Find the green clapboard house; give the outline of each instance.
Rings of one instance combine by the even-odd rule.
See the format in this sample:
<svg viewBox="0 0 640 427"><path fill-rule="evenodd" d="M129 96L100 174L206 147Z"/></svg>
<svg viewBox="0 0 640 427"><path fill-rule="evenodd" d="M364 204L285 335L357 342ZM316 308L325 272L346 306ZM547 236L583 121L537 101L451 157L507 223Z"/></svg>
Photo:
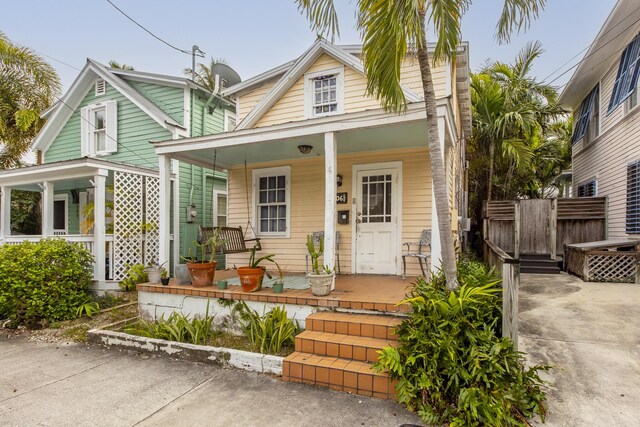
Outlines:
<svg viewBox="0 0 640 427"><path fill-rule="evenodd" d="M115 289L125 274L129 264L158 262L160 239L158 225L160 207L158 170L159 163L150 141L187 138L220 133L235 129L235 105L228 100L187 78L111 68L89 59L63 98L43 114L46 123L34 141L32 148L38 152L39 164L0 172L0 243L8 244L54 236L84 244L95 256L94 283L97 290ZM203 159L210 168L172 161L171 168L170 204L180 213L179 218L172 217L170 230L171 264L179 263L179 257L200 256L195 245L199 225L226 225L227 177L212 159ZM42 193L42 234L35 236L17 235L11 231L11 190L33 191Z"/></svg>

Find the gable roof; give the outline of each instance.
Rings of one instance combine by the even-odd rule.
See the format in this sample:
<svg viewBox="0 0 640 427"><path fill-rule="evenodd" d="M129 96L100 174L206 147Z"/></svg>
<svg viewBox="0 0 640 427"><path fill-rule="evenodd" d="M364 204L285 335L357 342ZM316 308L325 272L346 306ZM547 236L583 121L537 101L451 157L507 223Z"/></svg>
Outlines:
<svg viewBox="0 0 640 427"><path fill-rule="evenodd" d="M573 110L578 107L585 97L613 64L616 66L623 49L640 31L640 9L636 0L619 0L607 18L579 65L575 70L571 78L560 95L560 104Z"/></svg>
<svg viewBox="0 0 640 427"><path fill-rule="evenodd" d="M323 54L327 54L360 74L365 75L364 67L360 59L337 46L319 38L307 51L296 60L279 67L270 72L264 73L260 79L254 78L233 86L224 91L224 95L229 95L268 79L270 73L272 78L285 71L275 85L244 118L236 128L238 130L252 127L297 81L314 62ZM421 97L411 90L403 86L403 91L407 100L411 102L421 101Z"/></svg>
<svg viewBox="0 0 640 427"><path fill-rule="evenodd" d="M125 74L122 70L113 69L88 58L87 62L64 96L41 115L48 119L32 143L32 149L46 151L68 120L76 111L78 107L97 78L102 78L124 96L137 106L165 129L183 136L187 136L183 125L172 118L165 112L135 89L121 76ZM142 74L154 76L161 76L148 73L135 72L136 76ZM128 71L128 75L134 72Z"/></svg>

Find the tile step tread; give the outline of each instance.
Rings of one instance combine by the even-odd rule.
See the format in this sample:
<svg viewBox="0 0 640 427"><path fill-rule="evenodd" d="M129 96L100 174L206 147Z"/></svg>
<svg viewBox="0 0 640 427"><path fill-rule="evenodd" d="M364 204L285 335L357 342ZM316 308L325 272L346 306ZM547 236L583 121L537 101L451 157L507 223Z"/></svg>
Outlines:
<svg viewBox="0 0 640 427"><path fill-rule="evenodd" d="M331 311L319 311L307 317L307 319L327 320L331 321L353 323L357 323L377 325L388 326L395 326L400 324L403 319L398 317L383 315L356 314L335 312Z"/></svg>
<svg viewBox="0 0 640 427"><path fill-rule="evenodd" d="M381 377L389 378L388 374L384 372L377 372L373 370L373 364L371 363L335 357L325 356L320 356L308 353L295 351L286 357L283 363L298 363L304 365L310 365L342 370L346 372L361 373Z"/></svg>
<svg viewBox="0 0 640 427"><path fill-rule="evenodd" d="M389 345L396 346L398 341L394 340L384 339L347 335L343 334L336 334L324 332L306 330L296 336L296 338L339 344L347 344L357 346L361 346L370 348L381 349Z"/></svg>

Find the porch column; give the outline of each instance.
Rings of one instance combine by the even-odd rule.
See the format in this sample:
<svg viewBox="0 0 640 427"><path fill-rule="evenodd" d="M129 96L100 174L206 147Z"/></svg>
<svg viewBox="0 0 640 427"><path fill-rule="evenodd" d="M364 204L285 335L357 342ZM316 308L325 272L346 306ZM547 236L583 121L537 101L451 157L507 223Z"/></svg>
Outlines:
<svg viewBox="0 0 640 427"><path fill-rule="evenodd" d="M94 245L93 250L95 259L94 270L94 279L97 283L99 289L103 286L106 279L106 267L105 260L106 254L105 250L106 244L105 206L106 200L106 178L105 174L98 174L93 177L95 191L94 198Z"/></svg>
<svg viewBox="0 0 640 427"><path fill-rule="evenodd" d="M172 183L173 193L173 260L174 264L180 264L180 212L179 171L179 160L172 160L172 169L174 176ZM169 268L168 263L166 268Z"/></svg>
<svg viewBox="0 0 640 427"><path fill-rule="evenodd" d="M51 182L43 182L42 185L43 189L42 196L42 237L49 237L54 235L54 223L53 219L54 207L54 184Z"/></svg>
<svg viewBox="0 0 640 427"><path fill-rule="evenodd" d="M0 188L1 195L0 196L0 241L11 235L11 187L4 186Z"/></svg>
<svg viewBox="0 0 640 427"><path fill-rule="evenodd" d="M442 253L440 237L440 231L438 225L438 216L436 206L435 194L433 190L433 180L432 182L431 221L432 238L431 245L431 271L437 271L441 266L441 259ZM446 122L444 117L440 116L438 118L438 135L437 135L442 155L443 156L442 161L444 162L446 157L444 148L445 146L445 132ZM432 138L430 134L428 138ZM446 174L446 166L444 169Z"/></svg>
<svg viewBox="0 0 640 427"><path fill-rule="evenodd" d="M170 201L171 185L171 159L165 155L159 155L159 203L160 207L159 224L159 264L165 263L169 265L170 255L170 223L171 205Z"/></svg>
<svg viewBox="0 0 640 427"><path fill-rule="evenodd" d="M325 169L325 213L324 236L324 264L333 269L335 266L335 248L336 226L336 209L337 175L337 156L336 135L332 132L324 133ZM331 288L335 289L335 280Z"/></svg>

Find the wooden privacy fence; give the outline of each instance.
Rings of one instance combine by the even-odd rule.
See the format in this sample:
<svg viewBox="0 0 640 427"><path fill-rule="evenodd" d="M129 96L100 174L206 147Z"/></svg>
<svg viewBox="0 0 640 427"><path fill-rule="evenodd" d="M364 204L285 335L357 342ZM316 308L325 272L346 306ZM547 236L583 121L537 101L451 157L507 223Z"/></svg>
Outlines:
<svg viewBox="0 0 640 427"><path fill-rule="evenodd" d="M527 199L512 201L485 201L483 208L483 228L484 238L492 242L507 253L513 254L514 258L519 258L521 254L548 254L553 259L563 252L564 245L569 244L606 240L606 222L607 200L604 196L584 198L537 199Z"/></svg>
<svg viewBox="0 0 640 427"><path fill-rule="evenodd" d="M512 257L491 241L485 239L484 244L484 258L487 263L496 269L497 273L502 277L502 336L510 338L514 344L516 350L518 346L518 298L520 275L520 261Z"/></svg>
<svg viewBox="0 0 640 427"><path fill-rule="evenodd" d="M619 240L617 241L602 241L578 244L566 245L564 249L564 261L567 272L577 275L585 281L596 282L607 282L640 283L640 240Z"/></svg>

